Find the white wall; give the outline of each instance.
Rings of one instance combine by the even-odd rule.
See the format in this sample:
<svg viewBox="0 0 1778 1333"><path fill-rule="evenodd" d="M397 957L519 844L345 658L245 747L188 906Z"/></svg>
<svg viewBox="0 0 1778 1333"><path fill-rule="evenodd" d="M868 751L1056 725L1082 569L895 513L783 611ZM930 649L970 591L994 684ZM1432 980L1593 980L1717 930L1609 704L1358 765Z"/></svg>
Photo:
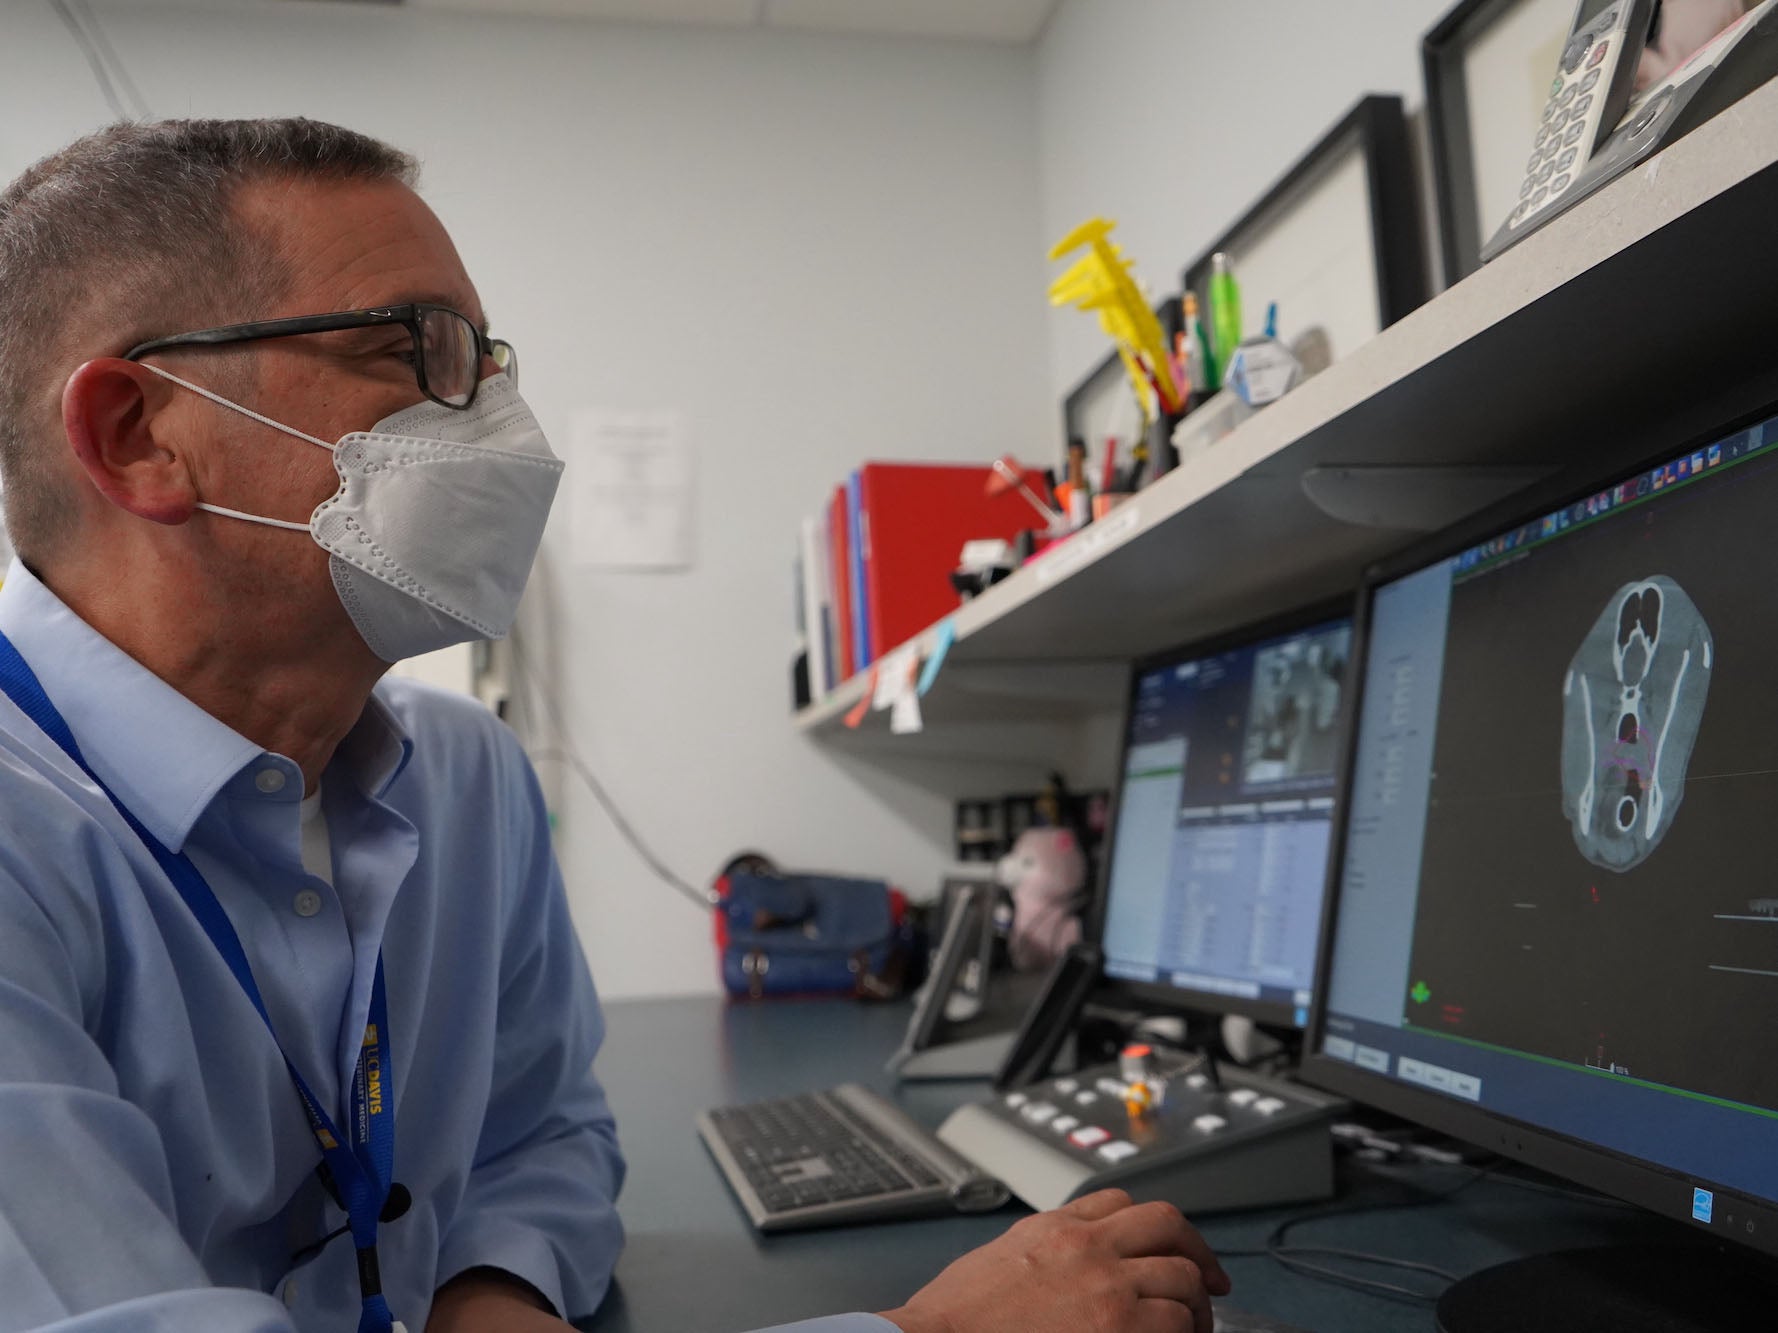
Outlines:
<svg viewBox="0 0 1778 1333"><path fill-rule="evenodd" d="M1365 93L1400 93L1411 108L1423 103L1419 40L1455 0L1064 0L1048 26L1038 52L1043 238L1046 247L1090 215L1118 220L1115 234L1157 298L1176 289L1182 271ZM1063 310L1047 321L1051 393L1065 394L1108 349L1093 319ZM1263 317L1263 305L1247 312L1251 324Z"/></svg>
<svg viewBox="0 0 1778 1333"><path fill-rule="evenodd" d="M1034 58L1029 48L449 16L373 6L306 4L180 6L139 1L95 6L156 115L303 114L340 121L416 151L425 161L424 193L455 236L498 329L521 349L526 394L563 453L576 407L683 408L699 455L699 565L683 575L599 575L572 567L569 505L559 502L525 624L555 632L546 648L575 740L638 825L682 876L703 882L732 850L760 846L790 864L885 873L921 889L946 859L950 807L913 784L832 756L797 738L787 720L791 560L798 522L864 457L982 458L1053 443L1044 364ZM593 969L608 996L712 989L710 923L649 877L579 786L561 779L560 856ZM0 178L103 121L106 111L66 33L36 0L0 0Z"/></svg>

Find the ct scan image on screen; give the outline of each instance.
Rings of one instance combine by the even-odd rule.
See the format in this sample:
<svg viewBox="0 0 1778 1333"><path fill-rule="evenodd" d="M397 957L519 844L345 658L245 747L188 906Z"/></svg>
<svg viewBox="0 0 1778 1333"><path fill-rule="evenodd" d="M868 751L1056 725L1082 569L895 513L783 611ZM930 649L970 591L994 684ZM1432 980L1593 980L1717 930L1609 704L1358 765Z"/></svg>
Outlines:
<svg viewBox="0 0 1778 1333"><path fill-rule="evenodd" d="M1180 656L1145 666L1135 682L1111 852L1102 944L1109 976L1220 998L1282 1006L1302 1025L1310 998L1340 750L1342 685L1349 675L1351 622L1343 618L1205 656Z"/></svg>

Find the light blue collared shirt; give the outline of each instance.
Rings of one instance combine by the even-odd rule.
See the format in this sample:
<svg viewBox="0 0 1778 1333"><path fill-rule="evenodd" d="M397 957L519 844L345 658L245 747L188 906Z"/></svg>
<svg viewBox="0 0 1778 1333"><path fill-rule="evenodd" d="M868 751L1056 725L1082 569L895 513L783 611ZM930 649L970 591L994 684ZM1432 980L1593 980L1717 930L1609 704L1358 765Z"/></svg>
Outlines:
<svg viewBox="0 0 1778 1333"><path fill-rule="evenodd" d="M379 1230L382 1279L394 1316L421 1333L435 1288L462 1270L488 1264L524 1278L570 1316L591 1312L605 1292L623 1237L613 1203L624 1174L611 1115L591 1068L604 1025L568 911L532 769L509 731L476 703L397 679L382 683L322 777L323 804L333 843L333 883L305 873L300 852L301 771L213 718L107 641L15 561L0 592L0 627L31 666L96 772L154 836L198 865L239 934L284 1050L336 1116L356 1063L379 949L385 961L397 1130L394 1175L413 1195L410 1212ZM345 1221L313 1174L320 1156L277 1044L177 892L102 793L3 695L0 699L0 1333L54 1324L68 1333L355 1329L361 1301L349 1234L300 1262L291 1257Z"/></svg>

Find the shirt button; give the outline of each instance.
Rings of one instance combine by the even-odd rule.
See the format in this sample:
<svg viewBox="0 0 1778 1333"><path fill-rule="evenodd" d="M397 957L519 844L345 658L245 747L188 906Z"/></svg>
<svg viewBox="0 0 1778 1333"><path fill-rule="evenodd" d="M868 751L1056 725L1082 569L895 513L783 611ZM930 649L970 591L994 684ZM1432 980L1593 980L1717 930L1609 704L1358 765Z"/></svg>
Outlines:
<svg viewBox="0 0 1778 1333"><path fill-rule="evenodd" d="M280 792L286 784L286 776L276 768L266 768L258 772L255 779L255 785L260 792L270 795Z"/></svg>
<svg viewBox="0 0 1778 1333"><path fill-rule="evenodd" d="M322 902L320 894L315 891L306 889L299 892L294 899L294 909L298 915L307 918L312 917L321 911Z"/></svg>

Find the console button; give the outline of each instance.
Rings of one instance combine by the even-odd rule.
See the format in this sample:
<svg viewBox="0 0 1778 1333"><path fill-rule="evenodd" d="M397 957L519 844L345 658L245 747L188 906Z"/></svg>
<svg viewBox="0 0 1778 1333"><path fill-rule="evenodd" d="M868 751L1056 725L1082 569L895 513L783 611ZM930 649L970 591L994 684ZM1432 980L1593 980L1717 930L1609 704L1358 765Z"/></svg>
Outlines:
<svg viewBox="0 0 1778 1333"><path fill-rule="evenodd" d="M1138 1153L1137 1145L1121 1140L1112 1140L1097 1149L1097 1155L1107 1163L1116 1164Z"/></svg>
<svg viewBox="0 0 1778 1333"><path fill-rule="evenodd" d="M1258 1099L1259 1095L1254 1089L1239 1089L1228 1094L1228 1101L1233 1105L1239 1107L1246 1107L1251 1105Z"/></svg>
<svg viewBox="0 0 1778 1333"><path fill-rule="evenodd" d="M1089 1149L1107 1141L1110 1137L1109 1132L1102 1127L1089 1125L1078 1129L1069 1135L1069 1142L1083 1149Z"/></svg>
<svg viewBox="0 0 1778 1333"><path fill-rule="evenodd" d="M1228 1122L1223 1117L1212 1114L1205 1114L1197 1117L1192 1122L1193 1128L1204 1134L1212 1134L1226 1127Z"/></svg>
<svg viewBox="0 0 1778 1333"><path fill-rule="evenodd" d="M1028 1119L1039 1124L1045 1123L1056 1116L1059 1108L1050 1103L1035 1103L1026 1107L1023 1112L1024 1116Z"/></svg>
<svg viewBox="0 0 1778 1333"><path fill-rule="evenodd" d="M1256 1113L1268 1116L1274 1115L1285 1108L1286 1104L1284 1100L1274 1097L1267 1097L1256 1101L1253 1108Z"/></svg>
<svg viewBox="0 0 1778 1333"><path fill-rule="evenodd" d="M1081 1122L1076 1116L1056 1116L1049 1124L1049 1128L1054 1132L1060 1134L1065 1134L1077 1128Z"/></svg>

